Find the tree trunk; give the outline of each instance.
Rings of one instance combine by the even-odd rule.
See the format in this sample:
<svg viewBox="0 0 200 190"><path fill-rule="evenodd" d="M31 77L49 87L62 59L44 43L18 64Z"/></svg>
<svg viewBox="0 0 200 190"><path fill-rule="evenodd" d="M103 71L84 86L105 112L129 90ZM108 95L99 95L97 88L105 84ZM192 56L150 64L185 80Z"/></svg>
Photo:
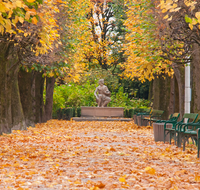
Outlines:
<svg viewBox="0 0 200 190"><path fill-rule="evenodd" d="M45 119L46 121L52 119L52 115L53 101L53 93L54 89L55 79L54 77L46 77L46 95L45 110Z"/></svg>
<svg viewBox="0 0 200 190"><path fill-rule="evenodd" d="M20 98L19 88L18 83L18 76L19 66L16 66L15 70L12 72L12 76L10 76L10 80L9 82L11 86L12 91L11 92L11 100L12 118L12 130L26 130L26 125L24 115Z"/></svg>
<svg viewBox="0 0 200 190"><path fill-rule="evenodd" d="M153 84L153 98L154 96L153 105L153 109L163 110L164 112L162 118L164 119L168 119L169 114L169 110L170 96L171 88L170 81L171 83L171 78L167 76L165 76L165 79L163 76L159 76L159 77L154 79Z"/></svg>
<svg viewBox="0 0 200 190"><path fill-rule="evenodd" d="M175 77L174 75L172 79L171 77L170 86L171 84L170 90L171 88L170 92L169 107L169 115L173 114L174 112L175 114Z"/></svg>
<svg viewBox="0 0 200 190"><path fill-rule="evenodd" d="M9 118L8 117L8 110L12 108L8 107L10 108L6 107L8 106L7 102L9 102L8 99L6 92L7 94L7 83L6 66L7 65L6 63L7 61L5 56L7 49L7 45L1 42L0 47L1 51L0 52L0 134L5 133L10 133L11 131L11 124L10 126L11 120L11 116L10 118L10 122L8 122Z"/></svg>
<svg viewBox="0 0 200 190"><path fill-rule="evenodd" d="M35 123L40 123L44 121L45 121L44 118L44 103L43 98L44 82L44 78L42 77L43 73L39 72L35 72L34 75L32 89L33 87L32 92L34 94L32 94L34 98L33 101L34 109Z"/></svg>
<svg viewBox="0 0 200 190"><path fill-rule="evenodd" d="M32 91L32 72L28 72L21 70L20 71L18 74L19 88L20 92L20 96L23 110L26 124L26 126L30 126L34 127L35 126L34 122L33 107L31 89Z"/></svg>
<svg viewBox="0 0 200 190"><path fill-rule="evenodd" d="M200 67L200 46L197 44L193 44L193 53L191 67L192 75L192 95L191 108L191 112L196 113L200 113L200 82L200 73L199 75Z"/></svg>
<svg viewBox="0 0 200 190"><path fill-rule="evenodd" d="M17 55L14 53L13 49L14 45L12 44L7 44L1 43L0 48L1 48L0 59L0 91L0 129L1 129L0 133L9 133L14 129L26 129L23 112L22 108L19 93L18 82L17 75L18 77L19 64Z"/></svg>
<svg viewBox="0 0 200 190"><path fill-rule="evenodd" d="M153 81L150 81L149 89L148 100L152 101L153 95Z"/></svg>
<svg viewBox="0 0 200 190"><path fill-rule="evenodd" d="M13 44L9 46L9 47L7 59L7 72L6 70L7 78L7 87L8 113L8 117L12 116L11 117L12 123L11 121L12 129L15 130L25 130L26 128L24 116L20 98L18 82L19 62L17 53L14 50L14 46ZM10 119L7 121L10 122Z"/></svg>
<svg viewBox="0 0 200 190"><path fill-rule="evenodd" d="M161 91L160 86L160 78L158 78L156 77L153 81L153 95L152 100L153 98L153 109L159 109L160 105L160 89Z"/></svg>
<svg viewBox="0 0 200 190"><path fill-rule="evenodd" d="M180 118L182 118L184 113L184 92L185 94L184 85L185 87L184 83L185 85L184 76L184 66L182 65L178 65L175 63L173 63L172 66L174 70L174 74L176 78L178 86L179 102L179 108Z"/></svg>

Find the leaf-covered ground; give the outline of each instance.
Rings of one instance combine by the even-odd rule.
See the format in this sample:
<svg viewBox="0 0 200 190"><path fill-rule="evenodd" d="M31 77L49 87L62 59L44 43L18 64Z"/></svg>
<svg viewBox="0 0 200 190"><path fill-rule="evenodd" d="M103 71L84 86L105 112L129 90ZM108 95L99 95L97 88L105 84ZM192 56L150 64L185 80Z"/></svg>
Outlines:
<svg viewBox="0 0 200 190"><path fill-rule="evenodd" d="M11 189L15 189L19 190L26 189L59 190L61 189L66 190L75 189L80 190L89 189L93 190L102 189L112 190L133 189L149 190L158 189L189 189L191 190L200 189L200 160L196 158L196 147L192 146L185 152L173 145L165 144L161 142L154 143L153 132L152 127L142 127L138 128L133 122L80 122L52 120L44 124L39 124L34 128L30 128L26 131L13 131L13 134L0 136L0 190Z"/></svg>

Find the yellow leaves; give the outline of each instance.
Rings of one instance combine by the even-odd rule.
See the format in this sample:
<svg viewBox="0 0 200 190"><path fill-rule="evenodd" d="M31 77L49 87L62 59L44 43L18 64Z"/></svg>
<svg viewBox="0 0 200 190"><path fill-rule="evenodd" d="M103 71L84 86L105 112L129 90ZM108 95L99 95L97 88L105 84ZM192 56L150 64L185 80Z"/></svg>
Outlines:
<svg viewBox="0 0 200 190"><path fill-rule="evenodd" d="M170 0L165 0L167 1L160 0L160 2L159 6L164 14L165 12L169 11L170 12L176 12L182 8L178 7L177 6L177 5L174 1Z"/></svg>
<svg viewBox="0 0 200 190"><path fill-rule="evenodd" d="M192 23L190 24L195 25L198 23L196 19L194 18L192 18Z"/></svg>
<svg viewBox="0 0 200 190"><path fill-rule="evenodd" d="M27 2L32 3L36 0L27 0Z"/></svg>
<svg viewBox="0 0 200 190"><path fill-rule="evenodd" d="M24 18L22 17L20 17L18 18L21 23L23 24L24 20Z"/></svg>
<svg viewBox="0 0 200 190"><path fill-rule="evenodd" d="M14 19L12 19L12 23L16 24L19 20L19 17L16 15Z"/></svg>
<svg viewBox="0 0 200 190"><path fill-rule="evenodd" d="M38 15L41 19L44 15L44 13L39 13Z"/></svg>
<svg viewBox="0 0 200 190"><path fill-rule="evenodd" d="M155 169L150 167L146 167L145 169L146 173L154 175L156 172L156 170Z"/></svg>
<svg viewBox="0 0 200 190"><path fill-rule="evenodd" d="M176 12L180 10L181 8L182 7L177 7L179 8L174 9L174 12Z"/></svg>
<svg viewBox="0 0 200 190"><path fill-rule="evenodd" d="M180 10L181 8L182 7L177 7L177 1L167 0L166 1L160 0L160 3L158 7L160 7L163 13L168 12L166 11L172 12L176 12ZM192 19L189 23L189 27L192 31L194 26L194 25L199 24L200 24L200 12L196 12L195 15L196 18L190 18ZM189 7L192 11L194 10L197 3L196 1L188 0L184 0L185 5ZM169 15L167 13L164 18L164 19L168 19L166 20L171 21L172 19L172 15L169 19ZM188 17L187 14L186 16ZM200 28L199 25L198 27ZM196 19L197 17L197 21Z"/></svg>
<svg viewBox="0 0 200 190"><path fill-rule="evenodd" d="M18 0L15 2L15 3L17 7L22 8L23 6L22 1Z"/></svg>
<svg viewBox="0 0 200 190"><path fill-rule="evenodd" d="M124 177L120 177L119 180L121 182L126 182L125 178Z"/></svg>
<svg viewBox="0 0 200 190"><path fill-rule="evenodd" d="M30 12L28 10L25 15L25 20L29 20L30 16Z"/></svg>
<svg viewBox="0 0 200 190"><path fill-rule="evenodd" d="M34 16L38 13L35 11L37 10L33 9L26 8L25 20L29 20L30 18L30 16ZM34 18L36 17L32 17ZM37 22L36 23L37 25ZM34 23L33 22L33 24L34 24Z"/></svg>
<svg viewBox="0 0 200 190"><path fill-rule="evenodd" d="M4 21L6 24L4 26L7 32L11 31L11 23L10 19L4 19Z"/></svg>
<svg viewBox="0 0 200 190"><path fill-rule="evenodd" d="M200 12L196 12L195 15L198 20L200 20Z"/></svg>
<svg viewBox="0 0 200 190"><path fill-rule="evenodd" d="M197 172L195 175L195 180L196 182L200 182L200 176Z"/></svg>
<svg viewBox="0 0 200 190"><path fill-rule="evenodd" d="M189 25L189 26L191 30L193 30L193 26L190 22Z"/></svg>
<svg viewBox="0 0 200 190"><path fill-rule="evenodd" d="M14 175L16 173L13 172L9 172L8 175Z"/></svg>
<svg viewBox="0 0 200 190"><path fill-rule="evenodd" d="M122 74L123 77L132 78L136 77L140 79L138 80L144 81L145 79L152 80L156 72L158 74L164 71L171 73L169 69L165 66L169 64L165 62L160 58L162 52L159 47L160 45L158 41L158 35L156 27L154 24L149 24L153 21L149 19L148 15L143 14L143 15L136 19L135 18L135 13L139 13L136 15L140 15L140 8L135 6L129 6L130 11L128 13L128 18L125 24L130 33L127 33L125 37L128 43L124 45L125 54L127 57L127 61L120 66L125 70ZM176 9L177 5L172 3L174 1L162 1L160 6L164 9L166 9L162 11L165 12L169 10L169 8ZM163 18L169 21L173 18L167 15ZM143 25L149 25L151 29L146 30ZM157 65L162 62L162 67ZM135 24L129 24L133 22Z"/></svg>
<svg viewBox="0 0 200 190"><path fill-rule="evenodd" d="M168 152L171 152L171 150L168 146L165 150Z"/></svg>
<svg viewBox="0 0 200 190"><path fill-rule="evenodd" d="M94 187L90 187L90 190L96 190L103 189L105 186L105 184L104 184L100 181L96 183L95 182Z"/></svg>
<svg viewBox="0 0 200 190"><path fill-rule="evenodd" d="M32 24L37 25L39 20L37 19L39 15L41 22L42 29L38 32L39 37L43 43L42 46L38 44L36 45L37 49L36 51L37 55L45 53L51 49L53 51L53 47L54 41L58 41L56 42L59 43L60 37L57 30L55 28L59 26L57 26L57 22L55 16L59 11L58 3L57 0L49 1L48 0L46 5L40 5L40 9L36 9L35 3L37 4L39 3L34 0L29 0L25 1L21 0L6 1L2 1L0 0L0 33L2 34L5 32L16 34L16 30L19 32L19 31L17 27L22 25L17 25L18 21L19 22L23 25L25 20L30 22L30 20ZM31 27L20 33L25 33L24 35L25 37L29 35L29 33L27 30L31 30ZM54 33L50 33L51 30L54 30ZM2 18L2 13L5 13L3 17ZM53 22L49 23L49 21L50 20ZM59 2L62 3L62 1Z"/></svg>
<svg viewBox="0 0 200 190"><path fill-rule="evenodd" d="M0 27L1 33L5 32L12 33L16 34L16 32L11 28L14 27L17 29L17 25L16 25L19 21L22 25L24 22L24 15L25 17L23 10L21 13L20 10L22 9L17 10L17 12L16 13L16 8L23 8L27 9L27 6L26 6L24 1L20 0L15 0L11 1L8 1L0 2ZM7 17L2 17L1 13L3 13L7 14ZM34 14L35 15L36 15L36 11L35 9L31 9ZM14 17L12 17L13 15L14 12ZM20 14L18 12L19 10Z"/></svg>
<svg viewBox="0 0 200 190"><path fill-rule="evenodd" d="M184 0L184 2L186 6L191 7L191 10L194 10L195 8L195 4L196 6L197 2L192 0Z"/></svg>
<svg viewBox="0 0 200 190"><path fill-rule="evenodd" d="M49 52L47 51L52 51L55 46L54 45L55 43L59 43L60 41L60 35L57 33L59 32L57 27L58 27L56 18L56 14L58 11L58 1L55 0L55 1L53 4L52 1L45 1L45 4L43 4L40 13L38 13L38 15L43 26L43 27L40 33L39 32L40 41L42 45L42 47L37 45L36 48L37 48L36 52L36 56L40 54L43 54ZM33 24L37 24L38 22L37 18L35 17L33 17L31 21L32 21ZM29 14L33 16L35 15L35 13L29 9L28 11L29 13L27 16L28 19L29 15ZM59 2L62 3L62 1Z"/></svg>
<svg viewBox="0 0 200 190"><path fill-rule="evenodd" d="M0 13L3 13L9 10L5 5L4 2L0 2Z"/></svg>
<svg viewBox="0 0 200 190"><path fill-rule="evenodd" d="M198 189L200 180L199 173L199 161L196 157L196 150L189 154L189 160L193 162L186 163L184 158L188 157L182 150L173 145L165 144L162 142L154 142L152 130L145 127L139 127L133 122L102 122L83 122L79 122L59 120L49 120L47 123L37 124L35 128L29 128L25 131L15 131L11 134L6 136L0 136L0 154L2 162L0 162L1 175L0 178L1 188L6 190L8 186L16 188L31 189L42 185L42 189L55 189L59 188L68 189L69 185L71 189L89 189L93 190L106 189L169 189L173 190L184 189L191 189L191 185L194 189ZM105 149L113 152L113 156L104 158ZM122 151L126 154L122 157L117 153ZM65 140L72 137L70 142Z"/></svg>
<svg viewBox="0 0 200 190"><path fill-rule="evenodd" d="M167 15L162 19L168 19L170 17Z"/></svg>
<svg viewBox="0 0 200 190"><path fill-rule="evenodd" d="M200 23L200 12L196 12L195 15L195 17L198 19L198 23Z"/></svg>

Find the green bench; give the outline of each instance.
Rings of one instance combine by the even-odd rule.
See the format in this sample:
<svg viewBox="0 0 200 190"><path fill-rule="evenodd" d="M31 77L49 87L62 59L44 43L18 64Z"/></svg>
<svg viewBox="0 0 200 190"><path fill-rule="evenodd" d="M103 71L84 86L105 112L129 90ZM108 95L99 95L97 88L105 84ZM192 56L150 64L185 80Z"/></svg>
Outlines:
<svg viewBox="0 0 200 190"><path fill-rule="evenodd" d="M157 121L163 116L161 115L165 112L162 110L157 110L153 109L153 111L152 109L149 115L151 116L149 118L145 118L141 119L144 121L148 121L150 124L151 126L152 124L152 123Z"/></svg>
<svg viewBox="0 0 200 190"><path fill-rule="evenodd" d="M198 145L197 142L197 129L199 129L200 127L200 123L195 124L197 125L193 125L192 124L192 129L188 129L188 126L191 126L191 125L184 126L183 131L181 133L181 139L183 139L183 151L185 151L185 146L187 141L188 143L188 139L191 138L194 140L195 140L196 145Z"/></svg>
<svg viewBox="0 0 200 190"><path fill-rule="evenodd" d="M176 145L176 139L177 141L177 146L180 147L181 147L181 143L183 142L183 151L185 151L185 147L190 137L196 143L197 147L197 156L199 159L200 153L200 115L199 115L196 113L187 113L186 115L185 113L181 121L174 124L173 124L172 128L166 128L166 125L164 128L164 140L167 134L165 132L170 133L170 145L171 143L171 137L172 133L174 135L175 143ZM186 120L186 122L183 121Z"/></svg>
<svg viewBox="0 0 200 190"><path fill-rule="evenodd" d="M162 123L160 122L164 123L164 142L165 144L166 134L165 136L165 131L167 127L167 124L172 124L172 128L174 128L174 127L177 122L180 115L180 113L175 113L170 115L168 120L159 120L155 123ZM170 136L170 145L171 143L171 134Z"/></svg>
<svg viewBox="0 0 200 190"><path fill-rule="evenodd" d="M176 123L180 115L180 113L176 113L169 115L169 119L167 120L157 120L156 123L167 123L165 122L170 123Z"/></svg>
<svg viewBox="0 0 200 190"><path fill-rule="evenodd" d="M197 154L198 159L200 157L199 152L200 154L200 128L198 128L197 131L197 150L198 148Z"/></svg>
<svg viewBox="0 0 200 190"><path fill-rule="evenodd" d="M143 119L148 116L150 115L151 109L147 108L143 108L142 112L138 112L136 115L138 119L138 116L142 117L141 118L141 126L143 126ZM136 124L139 124L139 122L138 120Z"/></svg>
<svg viewBox="0 0 200 190"><path fill-rule="evenodd" d="M198 113L185 113L183 117L182 122L178 122L175 126L175 131L174 135L175 145L176 143L178 147L181 147L181 145L183 138L181 137L185 134L183 134L187 128L187 132L189 129L190 131L189 126L195 125L195 124L198 120ZM186 122L183 121L186 120Z"/></svg>
<svg viewBox="0 0 200 190"><path fill-rule="evenodd" d="M195 122L198 116L198 114L194 113L187 113L186 115L185 113L181 121L174 123L173 122L172 128L167 128L166 124L165 126L164 124L164 140L165 138L169 133L170 137L170 143L171 145L172 134L174 137L175 143L176 145L176 138L178 143L178 147L179 145L180 147L181 141L179 134L180 134L179 131L183 126L190 123L190 124ZM186 122L183 121L187 120L186 121Z"/></svg>
<svg viewBox="0 0 200 190"><path fill-rule="evenodd" d="M194 123L190 123L184 126L182 130L181 131L180 136L182 142L182 138L183 140L183 151L185 151L185 148L186 142L189 142L189 138L190 138L194 141L197 146L198 151L197 154L198 159L199 157L200 141L200 115L199 115Z"/></svg>

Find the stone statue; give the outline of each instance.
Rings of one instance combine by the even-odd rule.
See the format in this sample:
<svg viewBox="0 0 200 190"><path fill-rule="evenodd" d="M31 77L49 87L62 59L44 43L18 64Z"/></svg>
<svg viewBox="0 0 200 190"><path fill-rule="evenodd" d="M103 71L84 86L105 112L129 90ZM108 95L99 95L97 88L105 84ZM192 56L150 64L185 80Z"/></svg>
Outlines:
<svg viewBox="0 0 200 190"><path fill-rule="evenodd" d="M98 107L107 107L107 104L111 101L110 94L111 96L111 92L108 90L107 86L104 85L104 79L100 79L99 81L99 85L96 89L94 93L94 94L96 98L97 104L98 102Z"/></svg>

